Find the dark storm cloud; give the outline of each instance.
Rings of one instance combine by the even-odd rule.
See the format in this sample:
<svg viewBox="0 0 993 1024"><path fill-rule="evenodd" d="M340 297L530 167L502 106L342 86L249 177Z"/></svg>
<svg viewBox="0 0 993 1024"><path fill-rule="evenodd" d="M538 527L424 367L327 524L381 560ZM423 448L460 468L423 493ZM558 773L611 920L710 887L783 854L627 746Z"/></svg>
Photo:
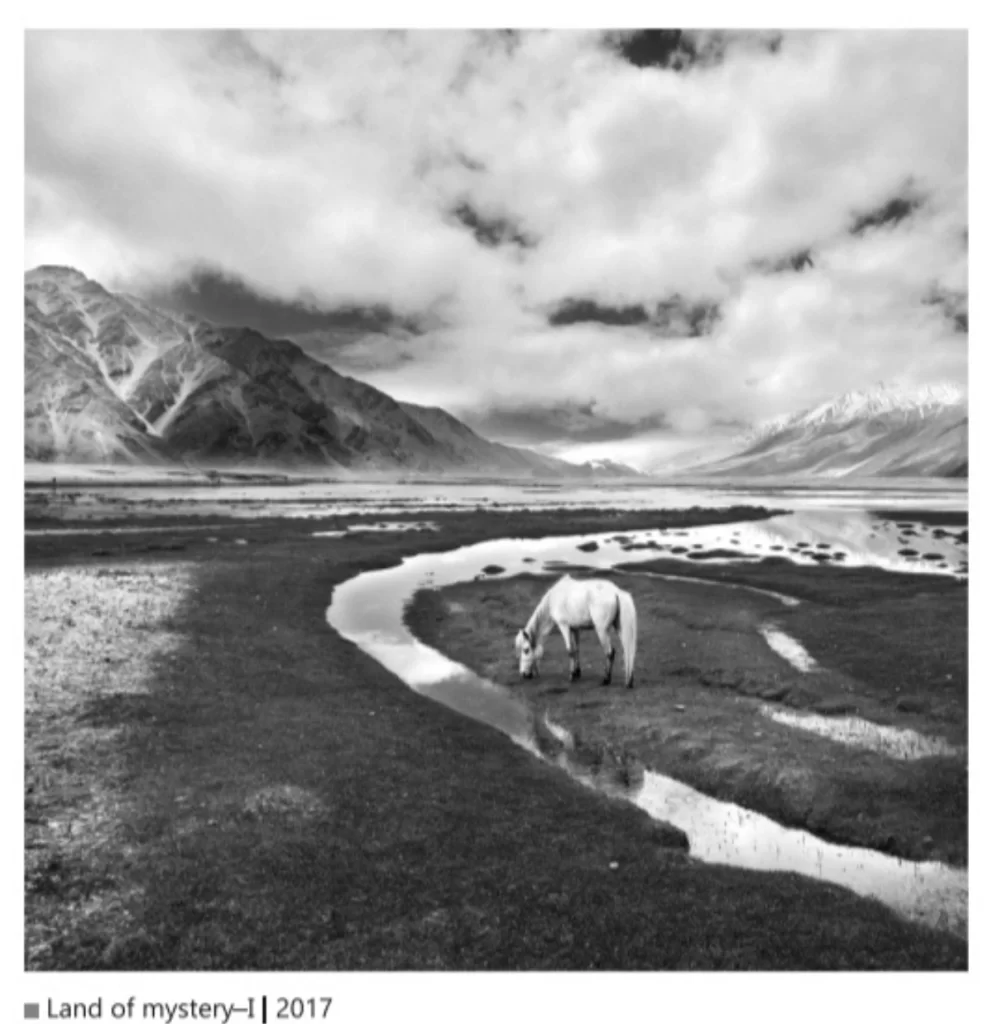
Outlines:
<svg viewBox="0 0 993 1024"><path fill-rule="evenodd" d="M696 66L712 66L721 62L731 47L746 45L774 55L780 51L782 44L782 33L774 31L733 31L666 29L649 29L639 31L607 33L608 43L628 62L638 68L655 68L680 71Z"/></svg>
<svg viewBox="0 0 993 1024"><path fill-rule="evenodd" d="M803 248L776 259L756 261L754 268L759 271L772 273L797 272L814 269L815 265L811 248Z"/></svg>
<svg viewBox="0 0 993 1024"><path fill-rule="evenodd" d="M909 190L904 194L893 197L874 209L855 217L850 230L852 234L859 235L870 230L900 223L922 207L925 201L925 197Z"/></svg>
<svg viewBox="0 0 993 1024"><path fill-rule="evenodd" d="M629 305L617 307L605 306L591 300L577 299L567 299L556 308L548 317L548 322L553 326L565 326L578 323L594 323L629 326L643 324L649 320L649 314L642 305Z"/></svg>
<svg viewBox="0 0 993 1024"><path fill-rule="evenodd" d="M341 330L362 330L380 332L397 327L413 332L417 326L411 319L398 317L387 306L345 306L329 309L313 304L288 302L259 295L241 282L213 271L201 269L166 289L154 289L143 292L142 297L155 304L202 318L221 325L249 326L271 337L293 336L312 332Z"/></svg>
<svg viewBox="0 0 993 1024"><path fill-rule="evenodd" d="M482 214L468 202L462 201L452 211L453 216L463 225L469 229L480 244L487 247L494 247L506 244L510 244L524 248L533 248L538 241L525 233L510 220L500 217L486 216Z"/></svg>
<svg viewBox="0 0 993 1024"><path fill-rule="evenodd" d="M678 337L684 334L689 337L704 337L712 332L720 321L721 312L719 304L708 302L687 302L677 297L658 304L652 319L656 334L660 333L664 336Z"/></svg>
<svg viewBox="0 0 993 1024"><path fill-rule="evenodd" d="M686 33L679 29L652 29L620 34L611 41L623 58L636 67L679 68L692 61L696 55L696 50Z"/></svg>
<svg viewBox="0 0 993 1024"><path fill-rule="evenodd" d="M644 326L649 328L644 335L646 339L661 337L700 337L710 332L719 319L719 306L715 303L701 302L693 303L676 296L650 305L609 306L587 299L566 299L548 317L548 323L555 328L587 323L615 326Z"/></svg>

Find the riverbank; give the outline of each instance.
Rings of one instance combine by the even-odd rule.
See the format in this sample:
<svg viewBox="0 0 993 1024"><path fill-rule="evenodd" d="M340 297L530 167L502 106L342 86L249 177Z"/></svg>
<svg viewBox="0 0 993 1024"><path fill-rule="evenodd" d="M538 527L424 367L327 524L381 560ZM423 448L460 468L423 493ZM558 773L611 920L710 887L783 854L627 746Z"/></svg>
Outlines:
<svg viewBox="0 0 993 1024"><path fill-rule="evenodd" d="M868 847L911 859L963 864L967 861L967 588L960 580L860 569L798 566L777 558L757 565L699 566L662 558L613 577L636 598L640 627L636 689L609 688L600 687L603 659L593 634L583 636L583 680L570 685L565 647L557 633L548 638L541 677L522 682L508 653L510 640L550 584L549 577L519 577L421 591L408 609L407 624L419 639L509 689L572 734L591 758L599 751L611 761L653 769L707 793L838 843ZM744 587L702 586L692 576L772 590L801 600L792 606ZM650 574L687 577L654 580Z"/></svg>
<svg viewBox="0 0 993 1024"><path fill-rule="evenodd" d="M491 731L419 696L324 625L324 611L335 584L418 551L443 550L492 537L582 533L722 521L728 513L549 513L441 514L439 533L311 536L348 525L349 519L218 524L216 531L28 537L26 541L27 968L34 970L691 969L960 969L966 966L965 943L903 923L881 905L795 876L708 867L685 857L683 835L654 823L638 810L589 791Z"/></svg>

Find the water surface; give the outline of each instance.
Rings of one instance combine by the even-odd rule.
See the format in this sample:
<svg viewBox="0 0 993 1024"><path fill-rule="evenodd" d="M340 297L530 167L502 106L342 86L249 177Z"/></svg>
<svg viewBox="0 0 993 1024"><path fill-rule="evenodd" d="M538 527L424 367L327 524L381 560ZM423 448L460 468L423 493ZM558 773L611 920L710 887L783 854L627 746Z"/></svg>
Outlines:
<svg viewBox="0 0 993 1024"><path fill-rule="evenodd" d="M532 711L508 691L415 639L403 622L405 604L423 587L440 587L480 577L485 566L502 565L505 575L548 570L549 566L566 563L594 568L660 557L656 547L623 551L625 543L670 544L716 528L702 527L695 530L659 531L531 540L493 540L452 551L412 556L396 567L362 574L336 588L327 612L328 623L420 693L495 728L537 756L550 756ZM797 829L788 829L762 815L704 795L673 779L646 771L642 784L624 795L655 818L669 822L688 834L691 855L705 861L761 870L788 870L844 886L859 894L879 899L906 918L964 936L967 930L968 871L937 863L919 863L890 857L877 851L834 845ZM852 564L900 563L900 558L870 530L846 531L843 539ZM545 723L560 742L552 760L587 784L592 782L569 757L570 736L552 722ZM747 542L750 550L757 544L799 535L795 521L789 528L771 521L772 526ZM908 563L906 571L940 571L932 561L926 569ZM749 523L720 528L737 531L740 540ZM823 531L826 521L817 517L810 526ZM595 550L579 551L594 540Z"/></svg>

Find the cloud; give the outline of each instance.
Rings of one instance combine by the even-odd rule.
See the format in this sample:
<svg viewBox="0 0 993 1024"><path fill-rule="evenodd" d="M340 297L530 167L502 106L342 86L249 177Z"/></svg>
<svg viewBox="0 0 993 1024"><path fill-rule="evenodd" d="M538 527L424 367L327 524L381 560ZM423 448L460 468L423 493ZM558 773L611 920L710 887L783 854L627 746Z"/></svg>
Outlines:
<svg viewBox="0 0 993 1024"><path fill-rule="evenodd" d="M964 383L968 363L966 32L953 31L698 33L658 40L573 30L540 32L28 32L26 55L26 261L69 263L112 287L174 295L205 275L230 280L255 297L241 305L248 319L274 307L317 314L379 309L388 325L322 333L304 318L298 331L310 350L405 399L440 404L495 427L523 409L585 409L585 419L544 417L577 445L592 426L618 424L658 443L787 412L880 379L914 384L944 377ZM405 323L431 324L426 331L397 330Z"/></svg>
<svg viewBox="0 0 993 1024"><path fill-rule="evenodd" d="M463 417L472 427L487 436L512 444L544 444L560 448L564 438L568 438L568 446L582 445L611 444L641 435L648 431L657 431L665 425L658 416L647 416L636 422L614 418L598 413L594 402L580 403L572 400L552 405L546 402L540 404L500 405L484 411L464 410Z"/></svg>
<svg viewBox="0 0 993 1024"><path fill-rule="evenodd" d="M222 325L250 325L273 338L325 336L344 330L354 332L360 337L381 331L397 329L413 332L420 326L413 320L404 320L384 305L362 306L347 304L328 309L311 297L306 300L291 301L265 298L245 286L242 281L204 270L196 270L187 278L161 289L146 289L145 298L153 305L182 312Z"/></svg>

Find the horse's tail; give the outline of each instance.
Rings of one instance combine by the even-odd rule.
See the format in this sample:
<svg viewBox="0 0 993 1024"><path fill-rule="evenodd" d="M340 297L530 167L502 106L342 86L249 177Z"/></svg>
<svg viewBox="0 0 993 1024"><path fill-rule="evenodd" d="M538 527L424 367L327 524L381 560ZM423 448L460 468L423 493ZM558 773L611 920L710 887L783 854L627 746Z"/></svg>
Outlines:
<svg viewBox="0 0 993 1024"><path fill-rule="evenodd" d="M631 686L633 681L637 643L637 616L634 601L628 592L618 588L617 595L619 611L618 615L619 621L618 625L623 647L625 670L625 679L627 686Z"/></svg>

